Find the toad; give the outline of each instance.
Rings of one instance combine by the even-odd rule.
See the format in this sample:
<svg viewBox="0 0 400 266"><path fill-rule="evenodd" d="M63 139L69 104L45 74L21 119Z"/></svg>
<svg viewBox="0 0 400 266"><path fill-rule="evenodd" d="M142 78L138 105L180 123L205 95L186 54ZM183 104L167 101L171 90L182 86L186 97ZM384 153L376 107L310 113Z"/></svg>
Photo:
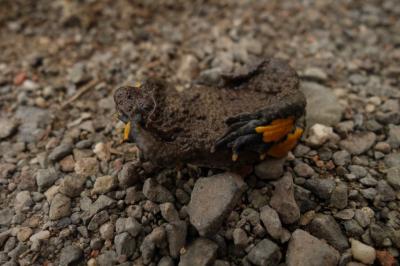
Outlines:
<svg viewBox="0 0 400 266"><path fill-rule="evenodd" d="M114 92L114 99L119 119L125 123L124 140L136 143L144 158L150 160L158 166L170 167L187 163L214 168L229 169L239 166L253 164L268 157L284 157L297 143L303 132L306 101L304 95L299 89L299 79L296 73L285 61L278 59L265 59L242 73L223 75L223 82L217 86L195 84L186 89L179 91L172 85L158 79L149 79L139 84L121 87Z"/></svg>

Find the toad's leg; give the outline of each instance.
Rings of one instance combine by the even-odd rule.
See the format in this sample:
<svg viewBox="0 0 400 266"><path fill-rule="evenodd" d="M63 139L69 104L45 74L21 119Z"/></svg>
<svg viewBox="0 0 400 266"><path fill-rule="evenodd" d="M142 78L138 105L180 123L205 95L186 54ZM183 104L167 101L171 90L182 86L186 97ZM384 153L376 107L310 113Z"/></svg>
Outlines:
<svg viewBox="0 0 400 266"><path fill-rule="evenodd" d="M273 157L282 157L286 155L288 151L294 147L301 135L302 131L299 127L297 131L295 125L296 121L294 116L288 116L290 117L275 119L269 124L263 125L261 120L253 120L246 124L239 122L235 123L230 127L235 127L236 124L236 130L225 135L221 140L216 143L216 147L225 146L232 149L232 160L235 161L238 159L240 151L243 149L257 151L260 155L260 160L264 159L267 154ZM293 131L295 133L288 134Z"/></svg>
<svg viewBox="0 0 400 266"><path fill-rule="evenodd" d="M232 160L235 161L238 159L240 149L245 145L256 145L256 144L261 142L262 138L263 137L259 134L250 134L242 136L239 137L234 141L228 144L228 147L232 148Z"/></svg>
<svg viewBox="0 0 400 266"><path fill-rule="evenodd" d="M234 124L229 128L227 133L218 140L216 141L215 146L217 148L227 145L228 146L232 146L233 143L229 145L229 143L233 142L242 136L244 136L255 133L254 129L257 127L262 125L262 121L256 120L250 120L252 121L243 122L239 122L235 124Z"/></svg>

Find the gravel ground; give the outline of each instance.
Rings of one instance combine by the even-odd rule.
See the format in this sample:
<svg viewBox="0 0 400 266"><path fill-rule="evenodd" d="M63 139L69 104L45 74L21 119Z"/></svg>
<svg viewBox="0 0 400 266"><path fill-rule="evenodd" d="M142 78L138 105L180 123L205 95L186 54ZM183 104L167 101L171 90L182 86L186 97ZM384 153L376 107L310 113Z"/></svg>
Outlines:
<svg viewBox="0 0 400 266"><path fill-rule="evenodd" d="M132 1L16 0L0 2L0 265L8 265L236 265L396 265L400 247L400 8L398 0L374 1L219 1ZM307 117L309 130L298 147L284 160L266 161L254 167L254 171L243 181L239 176L214 170L189 166L178 172L172 169L159 169L150 162L137 162L137 149L134 144L121 143L122 124L116 120L112 92L118 86L153 76L161 77L184 89L195 79L211 82L218 80L222 72L236 71L258 57L273 56L288 60L302 77L302 89L308 98Z"/></svg>

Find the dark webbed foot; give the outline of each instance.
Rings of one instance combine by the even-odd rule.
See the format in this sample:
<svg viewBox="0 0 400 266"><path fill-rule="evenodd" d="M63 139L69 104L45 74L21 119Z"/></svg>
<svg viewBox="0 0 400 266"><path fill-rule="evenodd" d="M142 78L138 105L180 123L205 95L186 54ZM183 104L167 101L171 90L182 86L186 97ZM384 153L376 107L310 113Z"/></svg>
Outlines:
<svg viewBox="0 0 400 266"><path fill-rule="evenodd" d="M229 128L225 135L220 138L215 144L215 148L227 147L232 149L232 160L236 161L241 150L251 150L260 153L260 159L264 159L266 155L274 157L283 157L295 146L303 131L301 128L296 127L296 120L303 115L304 106L301 102L300 104L288 105L282 106L279 110L274 112L275 108L269 108L257 114L247 114L228 119L226 122L229 126Z"/></svg>

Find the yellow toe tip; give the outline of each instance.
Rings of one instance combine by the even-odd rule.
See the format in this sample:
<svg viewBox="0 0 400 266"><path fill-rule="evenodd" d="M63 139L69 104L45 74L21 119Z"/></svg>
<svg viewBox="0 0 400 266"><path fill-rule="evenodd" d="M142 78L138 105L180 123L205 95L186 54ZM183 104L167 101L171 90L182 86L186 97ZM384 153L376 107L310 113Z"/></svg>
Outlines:
<svg viewBox="0 0 400 266"><path fill-rule="evenodd" d="M238 154L237 153L233 153L232 156L232 161L237 161L238 159Z"/></svg>
<svg viewBox="0 0 400 266"><path fill-rule="evenodd" d="M123 135L123 141L127 141L129 138L130 133L131 129L131 122L129 122L125 125Z"/></svg>

